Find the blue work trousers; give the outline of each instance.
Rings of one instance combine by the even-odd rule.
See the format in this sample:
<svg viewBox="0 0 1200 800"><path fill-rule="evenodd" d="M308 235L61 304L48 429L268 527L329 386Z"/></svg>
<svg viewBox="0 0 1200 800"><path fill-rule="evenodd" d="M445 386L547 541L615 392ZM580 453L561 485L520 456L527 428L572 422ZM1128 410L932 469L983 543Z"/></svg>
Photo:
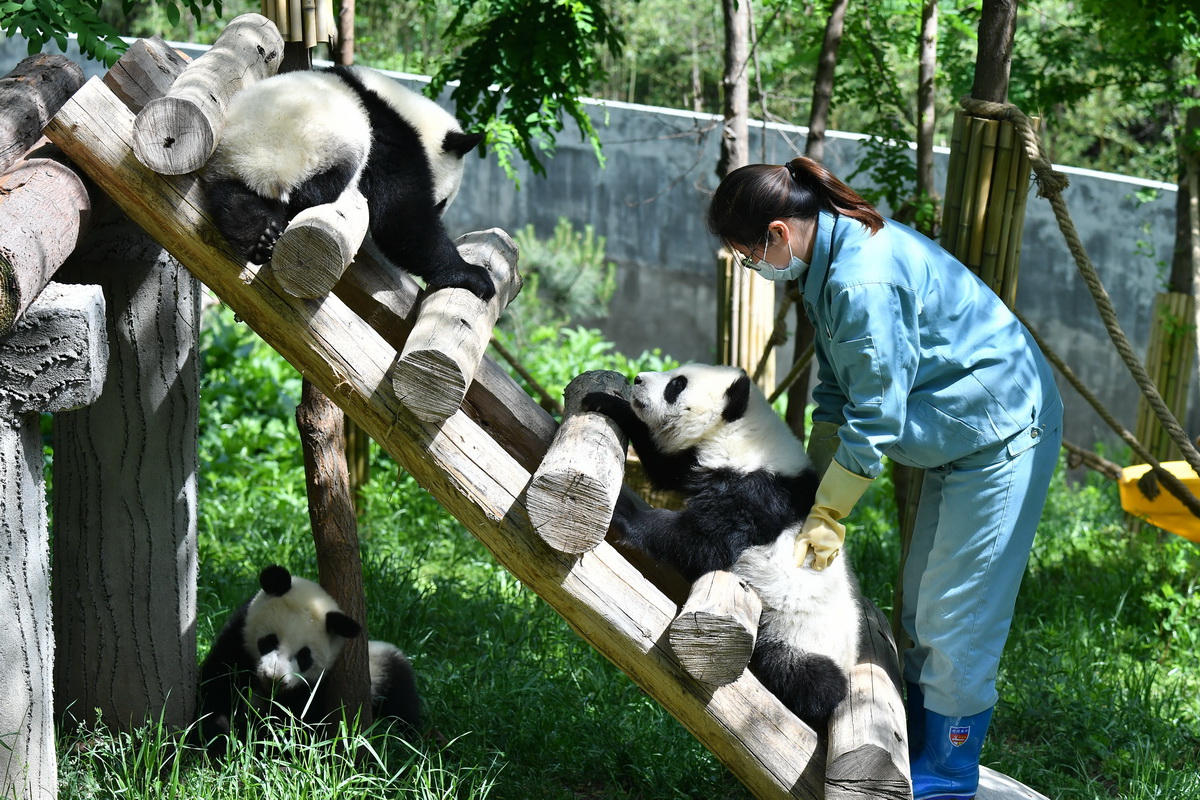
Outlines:
<svg viewBox="0 0 1200 800"><path fill-rule="evenodd" d="M1010 628L1015 602L1062 443L1060 406L1010 441L982 450L940 467L926 469L912 541L903 571L902 626L915 644L904 656L904 680L921 685L926 709L947 716L970 716L995 706L998 696L995 685L1000 657Z"/></svg>

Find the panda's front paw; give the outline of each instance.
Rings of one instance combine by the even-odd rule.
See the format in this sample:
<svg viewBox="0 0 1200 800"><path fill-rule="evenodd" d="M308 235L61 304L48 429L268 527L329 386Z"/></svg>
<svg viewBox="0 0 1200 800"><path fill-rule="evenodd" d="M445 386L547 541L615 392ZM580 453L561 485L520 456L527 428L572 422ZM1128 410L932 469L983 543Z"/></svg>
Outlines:
<svg viewBox="0 0 1200 800"><path fill-rule="evenodd" d="M473 265L467 265L473 268L469 271L466 271L444 285L430 286L432 290L444 288L454 288L465 289L478 297L485 302L491 300L496 294L496 289L490 274L486 269Z"/></svg>
<svg viewBox="0 0 1200 800"><path fill-rule="evenodd" d="M607 393L597 391L586 394L581 401L581 410L585 412L597 412L612 417L618 414L627 403L623 399Z"/></svg>

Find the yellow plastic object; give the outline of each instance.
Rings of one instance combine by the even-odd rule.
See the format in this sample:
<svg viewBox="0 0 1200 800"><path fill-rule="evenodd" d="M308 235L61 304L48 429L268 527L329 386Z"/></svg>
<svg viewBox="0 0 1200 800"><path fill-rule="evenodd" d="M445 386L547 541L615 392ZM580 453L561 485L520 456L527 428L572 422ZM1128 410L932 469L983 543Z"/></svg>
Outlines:
<svg viewBox="0 0 1200 800"><path fill-rule="evenodd" d="M1147 521L1151 524L1195 542L1200 542L1200 519L1192 514L1181 501L1161 486L1160 482L1148 475L1146 491L1138 483L1150 470L1150 466L1143 464L1124 468L1118 481L1122 506L1125 511ZM1164 462L1162 466L1181 481L1195 496L1200 497L1200 478L1185 461Z"/></svg>

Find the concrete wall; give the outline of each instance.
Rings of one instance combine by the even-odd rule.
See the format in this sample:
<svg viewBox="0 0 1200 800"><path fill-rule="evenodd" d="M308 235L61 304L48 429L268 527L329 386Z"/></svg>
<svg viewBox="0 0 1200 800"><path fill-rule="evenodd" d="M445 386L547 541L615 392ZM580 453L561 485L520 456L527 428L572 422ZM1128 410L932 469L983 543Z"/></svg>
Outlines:
<svg viewBox="0 0 1200 800"><path fill-rule="evenodd" d="M618 264L618 286L608 319L594 321L626 353L657 347L683 360L712 360L715 352L715 241L705 230L702 219L708 196L715 187L720 118L712 116L610 102L593 102L588 108L603 141L604 169L571 122L559 137L553 157L546 159L547 177L538 177L522 164L518 189L492 159L470 159L462 192L445 218L452 235L495 225L512 232L531 223L540 234L549 235L559 217L567 217L579 228L590 223L607 241L607 257ZM1175 186L1065 168L1072 182L1065 196L1081 238L1117 308L1120 323L1138 355L1144 355L1149 337L1153 297L1162 284L1158 262L1170 262L1173 245ZM1029 193L1017 301L1022 313L1120 422L1133 429L1139 392L1112 345L1054 219L1049 204ZM780 163L803 151L805 128L771 124L751 127L751 160ZM1066 439L1089 448L1099 441L1117 445L1118 439L1064 380L1059 382L1067 407ZM831 133L825 164L837 175L851 174L862 150L859 136ZM1193 382L1188 414L1181 421L1193 437L1200 433L1200 382ZM24 43L0 41L0 75L25 54ZM947 152L937 153L938 184L944 185ZM93 64L84 64L90 75L102 72ZM1155 195L1144 203L1137 199L1138 193Z"/></svg>

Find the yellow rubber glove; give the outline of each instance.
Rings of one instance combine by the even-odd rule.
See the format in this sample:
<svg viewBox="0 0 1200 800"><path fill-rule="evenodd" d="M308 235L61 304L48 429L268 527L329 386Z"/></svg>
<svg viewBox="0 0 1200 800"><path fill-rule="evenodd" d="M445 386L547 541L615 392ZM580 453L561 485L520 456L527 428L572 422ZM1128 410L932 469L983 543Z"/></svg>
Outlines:
<svg viewBox="0 0 1200 800"><path fill-rule="evenodd" d="M814 422L808 436L807 452L817 471L822 476L826 473L836 451L840 444L840 438L838 433L840 426L835 423L827 422Z"/></svg>
<svg viewBox="0 0 1200 800"><path fill-rule="evenodd" d="M811 548L813 556L813 568L820 570L828 566L836 557L844 541L845 527L839 521L849 515L854 506L874 480L851 472L832 460L817 490L814 503L795 542L794 556L798 566L803 566Z"/></svg>

